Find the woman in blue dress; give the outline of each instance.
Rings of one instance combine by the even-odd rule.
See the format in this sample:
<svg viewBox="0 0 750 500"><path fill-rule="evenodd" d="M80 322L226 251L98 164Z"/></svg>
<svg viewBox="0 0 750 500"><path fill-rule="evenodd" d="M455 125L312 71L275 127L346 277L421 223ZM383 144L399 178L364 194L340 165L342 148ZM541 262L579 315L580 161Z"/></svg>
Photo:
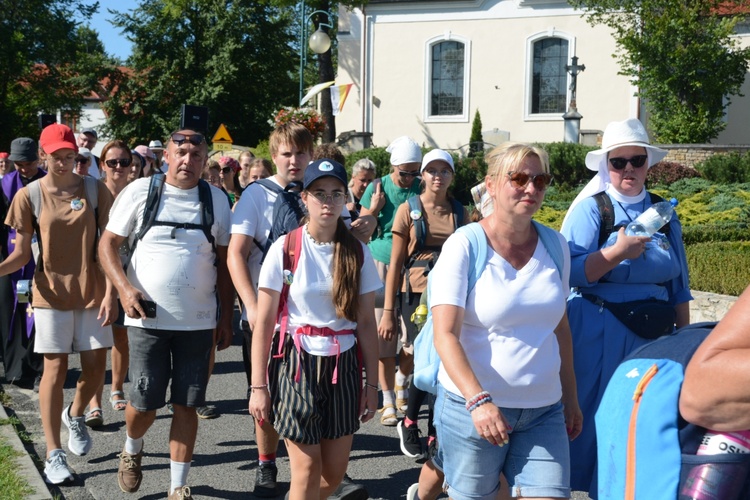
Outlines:
<svg viewBox="0 0 750 500"><path fill-rule="evenodd" d="M597 455L594 417L607 383L618 365L631 351L650 341L629 330L607 307L607 303L621 303L650 299L668 302L674 309L676 327L689 324L689 302L691 298L681 225L676 215L653 237L626 236L624 227L660 199L647 192L645 185L647 170L664 158L667 152L650 144L646 130L637 119L609 123L605 131L601 149L589 152L586 157L586 166L597 173L574 201L567 213L561 231L569 243L572 265L570 280L572 292L568 300L567 310L573 336L574 362L580 406L585 417L582 434L571 444L571 488L588 492L596 498L596 465ZM602 220L599 206L609 206L613 214L613 225L617 235L614 244L599 243L609 235L600 235Z"/></svg>

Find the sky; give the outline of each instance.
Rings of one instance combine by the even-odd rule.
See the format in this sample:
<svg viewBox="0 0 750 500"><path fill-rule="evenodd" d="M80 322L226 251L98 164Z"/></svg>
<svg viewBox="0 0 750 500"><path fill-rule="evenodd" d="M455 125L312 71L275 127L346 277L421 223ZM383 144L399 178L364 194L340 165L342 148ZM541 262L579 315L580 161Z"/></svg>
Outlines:
<svg viewBox="0 0 750 500"><path fill-rule="evenodd" d="M90 22L90 27L98 32L100 40L103 42L106 52L111 55L120 58L123 62L130 54L132 49L132 45L120 31L109 23L109 19L113 17L107 10L110 9L120 12L129 12L138 6L138 0L99 0L99 12L93 16Z"/></svg>

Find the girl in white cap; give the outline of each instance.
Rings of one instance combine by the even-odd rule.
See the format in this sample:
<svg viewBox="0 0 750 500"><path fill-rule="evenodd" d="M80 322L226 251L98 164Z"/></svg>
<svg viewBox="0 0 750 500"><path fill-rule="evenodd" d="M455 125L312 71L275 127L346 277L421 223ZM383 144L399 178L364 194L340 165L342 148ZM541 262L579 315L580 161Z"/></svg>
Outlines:
<svg viewBox="0 0 750 500"><path fill-rule="evenodd" d="M597 173L572 204L565 218L561 232L569 242L572 265L570 284L573 289L567 307L574 343L574 362L580 403L585 419L582 433L571 445L571 488L577 490L588 491L595 495L597 490L595 467L597 457L594 417L607 383L618 365L629 353L651 340L638 335L619 321L611 310L631 301L649 300L665 305L666 313L673 311L675 326L680 327L689 323L688 301L692 299L688 284L688 274L680 222L675 215L654 237L626 236L624 227L660 199L647 192L645 185L647 170L666 156L666 151L651 145L646 130L637 119L609 123L605 131L601 149L587 153L586 166ZM613 215L612 225L617 234L616 242L608 246L603 241L609 236L604 229L600 207Z"/></svg>
<svg viewBox="0 0 750 500"><path fill-rule="evenodd" d="M393 141L386 150L391 153L390 161L392 168L389 174L376 180L367 187L361 199L362 214L376 216L378 223L378 230L372 237L369 247L373 255L381 280L385 281L391 256L393 222L397 208L409 198L420 193L420 172L422 153L418 144L408 137L402 136ZM406 378L411 372L413 365L413 358L402 350L399 356L399 371L395 374L398 338L394 336L387 338L379 336L379 377L380 387L383 393L383 405L380 422L387 426L396 426L398 422L396 408L404 412L407 405ZM376 300L375 316L379 324L384 313L392 314L392 311L385 310L382 304Z"/></svg>

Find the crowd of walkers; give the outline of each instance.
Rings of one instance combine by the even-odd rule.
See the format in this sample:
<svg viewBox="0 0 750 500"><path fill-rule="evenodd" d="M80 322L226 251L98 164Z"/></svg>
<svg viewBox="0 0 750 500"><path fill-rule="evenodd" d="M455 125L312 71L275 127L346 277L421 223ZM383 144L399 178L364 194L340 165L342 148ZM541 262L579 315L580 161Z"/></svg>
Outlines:
<svg viewBox="0 0 750 500"><path fill-rule="evenodd" d="M546 151L534 146L507 142L488 153L483 199L472 213L450 196L456 168L451 154L437 148L425 153L414 140L401 136L389 145L391 169L380 178L371 160L357 160L348 176L341 152L331 145L316 148L307 129L294 123L277 126L269 138L270 161L245 153L211 159L202 131L179 129L164 140L132 148L121 140L110 141L95 157L96 131L87 128L77 135L63 124L46 126L39 139L19 138L12 142L9 155L0 154L4 215L0 318L6 378L36 383L47 448L44 471L47 482L60 485L74 479L59 435L63 423L68 429L67 451L81 456L91 451L92 431L104 423L103 392L107 351L111 352L112 379L108 405L125 413L126 430L116 472L121 490L136 493L143 478L142 457L160 444L145 442L157 410L168 404L171 414L169 499L192 498L188 478L200 419L219 416L205 397L216 350L231 346L234 304L240 303L249 417L254 421L258 463L253 495L260 497L280 496L275 455L283 438L292 469L288 499L366 499L368 492L345 476L355 431L369 419L394 428L403 454L424 462L418 484L404 486L408 500L431 500L446 492L452 499L569 498L573 489L596 495L596 436L593 418L608 381L620 361L648 339L628 328L606 304L650 300L670 304L677 328L689 323L690 291L680 223L676 216L654 237L630 236L621 228L659 200L645 190L646 171L665 156L636 119L609 124L600 148L587 154L585 166L597 173L571 206L560 234L532 220L553 178ZM435 348L441 359L435 395L411 384L416 340L429 310ZM63 386L71 353L79 353L82 367L72 402L63 402ZM427 440L420 439L418 420L423 404L428 406ZM71 252L60 241L81 241L80 251ZM281 227L288 213L294 214L294 227ZM603 243L614 230L614 244Z"/></svg>

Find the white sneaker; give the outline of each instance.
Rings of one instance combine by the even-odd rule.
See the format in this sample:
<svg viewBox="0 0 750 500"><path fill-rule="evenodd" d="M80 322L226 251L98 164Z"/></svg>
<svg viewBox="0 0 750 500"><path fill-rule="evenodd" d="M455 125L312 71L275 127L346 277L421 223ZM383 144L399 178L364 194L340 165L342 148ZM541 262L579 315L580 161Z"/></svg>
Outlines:
<svg viewBox="0 0 750 500"><path fill-rule="evenodd" d="M416 500L417 498L418 489L419 485L418 483L413 483L408 489L406 495L406 500Z"/></svg>
<svg viewBox="0 0 750 500"><path fill-rule="evenodd" d="M44 474L46 483L48 483L57 485L72 481L74 480L73 472L67 464L67 456L63 450L55 450L45 462Z"/></svg>
<svg viewBox="0 0 750 500"><path fill-rule="evenodd" d="M88 428L85 424L85 416L75 417L71 417L69 413L70 405L62 411L62 421L68 428L69 432L68 447L71 452L76 455L83 456L87 454L91 449L93 441L88 432Z"/></svg>

